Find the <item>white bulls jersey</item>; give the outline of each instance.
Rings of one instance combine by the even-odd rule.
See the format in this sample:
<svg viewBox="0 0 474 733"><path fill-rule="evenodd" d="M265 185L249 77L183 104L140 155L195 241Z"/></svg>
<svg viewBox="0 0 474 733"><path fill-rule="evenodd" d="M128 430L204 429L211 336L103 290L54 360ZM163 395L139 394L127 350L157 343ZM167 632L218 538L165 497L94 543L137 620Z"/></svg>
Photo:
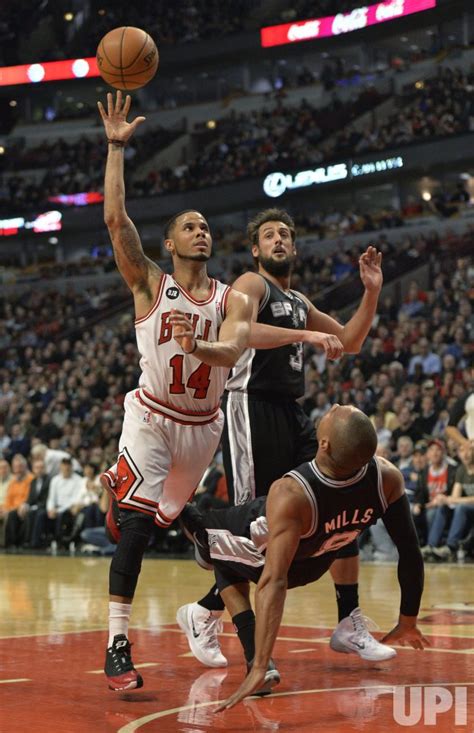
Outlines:
<svg viewBox="0 0 474 733"><path fill-rule="evenodd" d="M138 397L143 404L154 412L184 424L206 424L216 419L225 385L230 369L223 367L210 367L191 354L186 355L172 335L170 316L171 310L176 309L186 314L193 324L196 337L208 341L217 341L220 326L225 317L226 303L230 287L211 278L211 292L204 301L197 301L179 285L172 276L164 274L161 280L157 299L148 314L135 321L137 344L141 356L140 365L142 372L139 382Z"/></svg>

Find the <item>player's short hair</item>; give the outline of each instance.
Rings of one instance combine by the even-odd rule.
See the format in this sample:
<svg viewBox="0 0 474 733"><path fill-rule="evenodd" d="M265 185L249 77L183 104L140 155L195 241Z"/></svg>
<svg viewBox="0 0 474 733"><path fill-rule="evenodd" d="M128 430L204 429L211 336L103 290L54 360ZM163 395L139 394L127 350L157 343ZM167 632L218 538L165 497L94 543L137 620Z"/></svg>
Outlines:
<svg viewBox="0 0 474 733"><path fill-rule="evenodd" d="M252 245L258 245L259 241L259 228L265 223L269 221L280 221L287 225L290 231L293 244L296 238L296 229L294 221L287 211L275 207L273 208L265 209L254 216L247 225L247 235Z"/></svg>
<svg viewBox="0 0 474 733"><path fill-rule="evenodd" d="M351 412L347 419L338 420L331 432L330 445L331 457L338 468L349 475L356 472L374 456L377 446L377 435L374 427L367 415L358 410Z"/></svg>
<svg viewBox="0 0 474 733"><path fill-rule="evenodd" d="M178 218L184 214L193 212L200 213L195 209L185 209L175 214L165 223L164 228L164 240L171 238L171 233L175 225Z"/></svg>

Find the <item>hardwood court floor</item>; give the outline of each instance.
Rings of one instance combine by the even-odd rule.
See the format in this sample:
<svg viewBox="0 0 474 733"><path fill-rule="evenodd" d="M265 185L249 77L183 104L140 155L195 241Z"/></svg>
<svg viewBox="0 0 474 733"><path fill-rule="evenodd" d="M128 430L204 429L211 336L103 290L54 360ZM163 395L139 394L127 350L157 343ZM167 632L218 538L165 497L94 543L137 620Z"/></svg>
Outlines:
<svg viewBox="0 0 474 733"><path fill-rule="evenodd" d="M190 654L185 639L175 624L175 613L179 605L197 598L208 589L212 578L189 560L145 560L132 619L133 658L145 678L144 689L120 695L108 690L102 673L107 609L106 591L108 559L0 555L0 733L130 733L134 731L172 733L280 731L286 733L345 732L391 733L402 730L449 732L474 730L474 566L435 565L426 567L426 585L421 614L422 628L433 644L425 653L399 647L395 660L376 664L330 651L327 642L336 618L335 594L328 576L312 586L290 591L274 656L283 679L276 693L265 699L250 698L232 710L217 715L213 711L215 701L228 695L244 676L240 647L229 622L221 641L230 666L212 671L201 666ZM456 686L465 690L459 693L456 722L454 708L438 715L436 727L421 720L404 729L394 718L394 685L438 687L454 695ZM361 606L385 631L394 624L398 611L399 595L395 565L364 564L361 570ZM467 712L461 696L467 693Z"/></svg>

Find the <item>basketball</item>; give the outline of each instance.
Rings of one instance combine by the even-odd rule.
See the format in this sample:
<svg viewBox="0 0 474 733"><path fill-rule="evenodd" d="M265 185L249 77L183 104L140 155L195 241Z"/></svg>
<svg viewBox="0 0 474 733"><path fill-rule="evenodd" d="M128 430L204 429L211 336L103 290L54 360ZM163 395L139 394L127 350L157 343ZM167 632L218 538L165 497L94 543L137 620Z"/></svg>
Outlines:
<svg viewBox="0 0 474 733"><path fill-rule="evenodd" d="M123 90L132 90L140 88L147 84L154 76L158 68L159 58L158 50L155 43L146 31L135 27L125 26L116 28L108 32L101 40L97 49L96 55L99 72L106 83L115 88Z"/></svg>

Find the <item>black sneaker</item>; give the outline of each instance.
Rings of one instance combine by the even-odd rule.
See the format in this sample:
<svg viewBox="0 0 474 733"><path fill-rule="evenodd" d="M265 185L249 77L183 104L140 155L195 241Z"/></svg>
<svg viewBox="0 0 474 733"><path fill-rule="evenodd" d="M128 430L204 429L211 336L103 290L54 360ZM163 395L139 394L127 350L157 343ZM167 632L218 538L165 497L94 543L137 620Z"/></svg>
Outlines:
<svg viewBox="0 0 474 733"><path fill-rule="evenodd" d="M128 690L143 687L143 680L140 674L135 670L131 657L131 645L124 633L114 636L113 645L106 650L106 657L104 671L109 685L109 689L116 691Z"/></svg>
<svg viewBox="0 0 474 733"><path fill-rule="evenodd" d="M179 522L185 536L194 544L195 558L197 563L204 569L209 570L213 570L213 566L209 551L208 538L203 516L199 510L191 503L187 503L183 509L179 517Z"/></svg>
<svg viewBox="0 0 474 733"><path fill-rule="evenodd" d="M280 675L274 664L273 660L270 659L264 681L261 687L256 691L251 694L257 696L265 696L271 694L273 687L280 683ZM247 674L251 671L252 664L247 663Z"/></svg>

